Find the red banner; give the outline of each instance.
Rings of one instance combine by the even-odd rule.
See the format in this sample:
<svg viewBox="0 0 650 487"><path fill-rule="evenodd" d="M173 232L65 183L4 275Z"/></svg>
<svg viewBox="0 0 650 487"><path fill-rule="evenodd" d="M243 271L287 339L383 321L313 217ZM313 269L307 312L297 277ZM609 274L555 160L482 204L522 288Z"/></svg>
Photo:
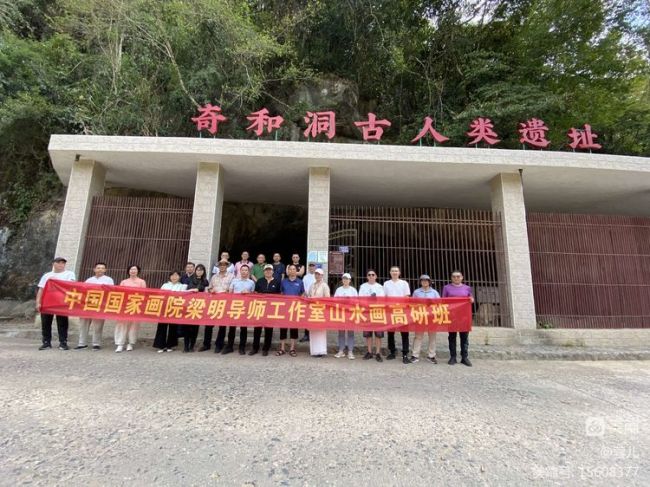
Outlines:
<svg viewBox="0 0 650 487"><path fill-rule="evenodd" d="M307 298L270 294L218 294L165 291L158 289L88 284L50 279L45 286L41 304L41 313L89 318L99 318L126 321L143 321L202 325L257 326L291 328L387 331L470 331L472 322L470 298L449 298L439 299L362 297L356 298Z"/></svg>

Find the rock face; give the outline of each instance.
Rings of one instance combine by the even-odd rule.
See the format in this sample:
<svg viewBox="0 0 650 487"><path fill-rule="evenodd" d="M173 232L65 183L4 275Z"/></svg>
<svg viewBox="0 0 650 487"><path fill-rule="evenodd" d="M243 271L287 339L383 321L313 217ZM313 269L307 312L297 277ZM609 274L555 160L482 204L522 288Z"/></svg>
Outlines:
<svg viewBox="0 0 650 487"><path fill-rule="evenodd" d="M348 139L359 140L359 134L352 122L366 118L358 112L358 87L351 81L334 77L324 77L301 84L294 90L289 98L290 106L301 107L300 119L293 120L292 140L304 139L299 128L305 126L302 117L306 111L334 111L336 115L336 142L344 142Z"/></svg>
<svg viewBox="0 0 650 487"><path fill-rule="evenodd" d="M63 202L52 202L49 206L33 213L21 228L14 234L7 227L0 229L0 244L0 298L8 298L23 301L33 299L39 277L51 267L51 260L55 257L53 253L55 249L60 225Z"/></svg>

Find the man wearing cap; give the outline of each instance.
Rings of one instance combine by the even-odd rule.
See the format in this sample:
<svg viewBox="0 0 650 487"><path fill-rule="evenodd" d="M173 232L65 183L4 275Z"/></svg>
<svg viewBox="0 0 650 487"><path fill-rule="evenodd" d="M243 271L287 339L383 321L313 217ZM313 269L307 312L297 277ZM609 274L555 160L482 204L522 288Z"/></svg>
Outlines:
<svg viewBox="0 0 650 487"><path fill-rule="evenodd" d="M390 268L390 273L391 279L384 283L384 292L387 297L410 297L411 294L408 282L400 279L400 269L397 265ZM400 332L402 341L403 364L410 364L409 355L409 332ZM388 343L389 355L387 356L387 360L391 360L396 358L395 332L388 332Z"/></svg>
<svg viewBox="0 0 650 487"><path fill-rule="evenodd" d="M381 356L381 344L384 334L382 331L364 331L362 335L366 338L367 352L362 359L369 360L374 356L377 362L382 362L383 360ZM382 285L377 282L377 275L374 269L368 269L367 274L367 282L362 284L359 289L359 297L381 297L385 296L384 289ZM374 338L376 354L372 354L373 346L373 335L374 333Z"/></svg>
<svg viewBox="0 0 650 487"><path fill-rule="evenodd" d="M57 257L52 261L52 271L45 273L41 278L38 284L38 289L36 297L36 309L40 314L43 290L48 280L52 279L66 281L77 281L74 272L65 269L67 261L65 258ZM42 335L42 345L38 350L43 350L51 348L52 330L52 323L55 317L54 315L41 313ZM59 349L64 350L68 350L67 340L69 323L67 316L56 315L56 319L59 341Z"/></svg>
<svg viewBox="0 0 650 487"><path fill-rule="evenodd" d="M430 275L422 274L419 279L420 283L420 287L414 291L413 296L415 298L419 298L436 299L440 298L439 292L432 288ZM436 354L436 331L428 331L427 333L429 337L427 361L437 365ZM424 332L416 332L413 347L413 353L409 360L413 363L418 362L422 344Z"/></svg>
<svg viewBox="0 0 650 487"><path fill-rule="evenodd" d="M273 265L269 264L265 264L263 270L264 276L260 279L258 279L255 285L255 292L262 294L281 294L280 281L273 277ZM264 327L264 343L262 347L262 355L267 356L272 344L273 328L271 327ZM253 335L253 343L252 350L247 354L252 356L258 353L259 349L262 330L262 327L255 327Z"/></svg>
<svg viewBox="0 0 650 487"><path fill-rule="evenodd" d="M230 285L229 292L236 294L248 294L254 292L255 287L255 283L249 276L250 269L248 265L244 264L238 268L238 276L233 279ZM226 347L223 349L222 354L232 353L234 348L234 343L236 331L236 326L230 326L228 330L228 341ZM240 326L239 354L244 356L247 340L247 326Z"/></svg>
<svg viewBox="0 0 650 487"><path fill-rule="evenodd" d="M308 270L307 271L302 279L303 281L303 285L305 289L305 293L308 295L310 287L315 281L315 277L316 265L314 262L310 262L308 266ZM305 329L303 337L298 341L303 342L308 342L310 339L310 333L308 329Z"/></svg>
<svg viewBox="0 0 650 487"><path fill-rule="evenodd" d="M230 263L225 258L219 261L217 268L218 272L214 273L210 281L210 286L207 290L211 293L226 293L230 290L230 285L234 277L234 274L228 271ZM217 336L215 343L215 353L221 353L223 348L227 326L219 326ZM203 346L199 350L200 352L210 350L213 331L214 326L205 326Z"/></svg>
<svg viewBox="0 0 650 487"><path fill-rule="evenodd" d="M338 330L338 351L335 355L336 358L341 358L346 356L345 351L346 346L348 351L347 355L348 359L353 360L355 359L354 350L355 334L353 329L351 330ZM343 285L337 288L333 297L358 297L358 291L351 285L351 275L348 273L344 273L341 278Z"/></svg>
<svg viewBox="0 0 650 487"><path fill-rule="evenodd" d="M74 350L80 350L88 348L87 341L91 324L93 328L92 345L92 350L96 351L101 349L102 335L105 319L92 318L81 318L79 322L80 329L78 346ZM107 265L102 262L97 262L94 267L94 275L88 278L85 282L91 284L115 285L113 279L106 275Z"/></svg>

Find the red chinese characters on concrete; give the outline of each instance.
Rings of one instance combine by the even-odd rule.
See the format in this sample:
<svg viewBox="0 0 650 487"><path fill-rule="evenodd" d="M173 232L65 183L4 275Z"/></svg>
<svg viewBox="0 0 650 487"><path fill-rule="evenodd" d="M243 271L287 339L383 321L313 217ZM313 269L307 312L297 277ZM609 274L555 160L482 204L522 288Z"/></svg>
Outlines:
<svg viewBox="0 0 650 487"><path fill-rule="evenodd" d="M218 123L227 121L227 118L221 114L221 107L207 103L206 105L198 108L200 115L191 119L196 124L198 132L207 129L211 134L215 135L218 131Z"/></svg>
<svg viewBox="0 0 650 487"><path fill-rule="evenodd" d="M549 129L542 120L535 118L531 118L524 123L520 123L518 131L521 136L519 142L535 148L545 148L551 143L546 138L546 133Z"/></svg>
<svg viewBox="0 0 650 487"><path fill-rule="evenodd" d="M499 142L498 136L494 130L494 123L488 118L479 117L470 123L470 131L465 134L469 137L474 137L467 145L475 145L481 142L485 142L489 145L494 145Z"/></svg>
<svg viewBox="0 0 650 487"><path fill-rule="evenodd" d="M600 149L603 147L594 141L599 136L595 133L593 133L589 124L585 124L582 129L571 128L567 134L571 141L568 145L573 149L581 149L585 150Z"/></svg>
<svg viewBox="0 0 650 487"><path fill-rule="evenodd" d="M441 143L448 142L449 138L441 134L434 129L433 124L433 119L427 116L424 120L424 126L415 138L411 140L411 143L416 143L425 136L430 135L437 143Z"/></svg>
<svg viewBox="0 0 650 487"><path fill-rule="evenodd" d="M375 113L368 113L368 121L360 121L354 122L354 125L362 130L362 137L364 141L379 141L383 135L384 129L391 126L391 122L386 119L377 120Z"/></svg>
<svg viewBox="0 0 650 487"><path fill-rule="evenodd" d="M307 127L303 134L306 138L310 137L314 138L321 133L325 134L327 138L331 140L335 135L336 124L335 123L335 112L331 111L324 111L322 112L307 112L304 118L305 123L307 123Z"/></svg>
<svg viewBox="0 0 650 487"><path fill-rule="evenodd" d="M285 119L281 116L269 116L269 111L266 107L260 110L252 113L246 117L252 124L246 128L246 131L253 131L258 137L262 135L266 129L268 134L270 134L275 130L280 128Z"/></svg>

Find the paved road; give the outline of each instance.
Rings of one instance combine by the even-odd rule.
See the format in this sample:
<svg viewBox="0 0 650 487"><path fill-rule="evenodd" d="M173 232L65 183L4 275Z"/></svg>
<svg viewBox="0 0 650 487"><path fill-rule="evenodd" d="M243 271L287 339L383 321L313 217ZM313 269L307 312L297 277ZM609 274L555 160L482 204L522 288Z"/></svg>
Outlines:
<svg viewBox="0 0 650 487"><path fill-rule="evenodd" d="M38 342L0 336L0 484L137 485L495 485L648 485L650 481L650 412L650 362L475 361L475 367L385 362L324 358L214 356L211 352L155 354L150 348L117 355L109 348L98 352L36 351Z"/></svg>

